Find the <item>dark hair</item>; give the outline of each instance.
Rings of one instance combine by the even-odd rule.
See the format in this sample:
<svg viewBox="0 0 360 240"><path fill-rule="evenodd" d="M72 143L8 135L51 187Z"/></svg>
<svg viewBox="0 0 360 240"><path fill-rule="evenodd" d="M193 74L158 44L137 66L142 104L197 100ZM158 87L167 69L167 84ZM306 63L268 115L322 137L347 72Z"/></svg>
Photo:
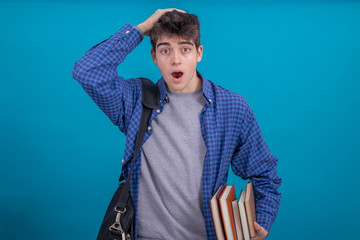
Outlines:
<svg viewBox="0 0 360 240"><path fill-rule="evenodd" d="M197 50L200 45L200 24L197 16L193 14L185 13L174 10L164 13L153 26L150 32L150 37L153 50L156 52L156 44L158 40L161 36L165 36L169 37L178 36L186 40L192 40L195 44Z"/></svg>

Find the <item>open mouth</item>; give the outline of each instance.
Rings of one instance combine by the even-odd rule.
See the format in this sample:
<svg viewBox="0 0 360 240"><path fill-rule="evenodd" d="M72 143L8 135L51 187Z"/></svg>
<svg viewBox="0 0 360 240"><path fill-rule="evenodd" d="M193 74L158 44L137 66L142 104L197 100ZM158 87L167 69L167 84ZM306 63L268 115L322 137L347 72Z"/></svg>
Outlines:
<svg viewBox="0 0 360 240"><path fill-rule="evenodd" d="M179 79L183 76L183 72L177 71L178 72L174 72L171 74L175 79Z"/></svg>

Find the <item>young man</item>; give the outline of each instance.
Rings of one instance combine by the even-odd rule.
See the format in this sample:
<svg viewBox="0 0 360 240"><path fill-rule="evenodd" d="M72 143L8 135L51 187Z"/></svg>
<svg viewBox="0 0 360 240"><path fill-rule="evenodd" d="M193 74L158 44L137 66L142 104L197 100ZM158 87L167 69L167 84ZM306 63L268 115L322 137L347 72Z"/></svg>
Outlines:
<svg viewBox="0 0 360 240"><path fill-rule="evenodd" d="M200 44L200 25L196 16L177 9L163 9L157 11L144 22L136 26L126 25L108 39L96 45L86 52L74 67L73 76L101 109L105 112L110 119L126 136L126 147L123 162L123 172L126 179L130 167L142 109L141 100L141 81L137 79L125 79L117 75L117 67L136 46L142 41L144 36L150 36L152 45L151 53L153 61L159 68L162 78L157 82L160 92L161 107L153 111L141 150L134 168L131 184L131 189L136 215L136 228L135 232L137 239L216 239L209 205L209 201L219 186L226 183L230 164L235 174L245 179L252 179L256 201L257 219L255 226L257 233L256 240L265 238L276 217L281 197L277 190L281 183L276 170L277 160L272 154L265 143L254 115L246 100L241 96L225 89L203 77L196 69L197 63L201 61L203 48Z"/></svg>

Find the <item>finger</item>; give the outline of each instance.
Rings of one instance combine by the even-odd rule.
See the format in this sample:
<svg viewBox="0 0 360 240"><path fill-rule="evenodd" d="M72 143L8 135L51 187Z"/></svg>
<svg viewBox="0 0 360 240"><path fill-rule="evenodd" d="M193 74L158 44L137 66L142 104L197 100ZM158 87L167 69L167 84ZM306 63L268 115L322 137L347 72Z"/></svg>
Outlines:
<svg viewBox="0 0 360 240"><path fill-rule="evenodd" d="M186 11L179 9L174 9L181 12L186 13Z"/></svg>
<svg viewBox="0 0 360 240"><path fill-rule="evenodd" d="M256 231L256 236L261 236L259 237L265 238L268 234L268 232L256 222L254 222L254 226Z"/></svg>
<svg viewBox="0 0 360 240"><path fill-rule="evenodd" d="M261 236L258 235L258 234L254 237L250 239L253 240L262 240L265 238Z"/></svg>
<svg viewBox="0 0 360 240"><path fill-rule="evenodd" d="M260 231L261 227L257 222L254 222L254 226L256 231Z"/></svg>
<svg viewBox="0 0 360 240"><path fill-rule="evenodd" d="M174 8L168 8L170 9L166 9L166 11L171 11L175 10L181 12L186 13L186 11L180 9Z"/></svg>

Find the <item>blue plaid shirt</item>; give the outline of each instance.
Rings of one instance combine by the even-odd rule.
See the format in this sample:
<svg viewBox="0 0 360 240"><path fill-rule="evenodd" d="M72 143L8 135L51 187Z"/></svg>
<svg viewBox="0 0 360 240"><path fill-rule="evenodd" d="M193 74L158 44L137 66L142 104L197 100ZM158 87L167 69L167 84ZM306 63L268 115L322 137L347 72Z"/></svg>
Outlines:
<svg viewBox="0 0 360 240"><path fill-rule="evenodd" d="M269 150L263 138L253 112L245 99L240 95L225 89L218 85L206 79L197 71L198 76L203 79L203 95L206 103L200 115L201 130L207 150L204 161L202 180L205 225L208 239L216 239L209 204L211 198L219 186L227 182L228 172L230 165L234 173L244 179L249 179L253 181L256 204L257 222L268 231L275 220L280 202L281 195L277 190L281 183L276 170L277 159ZM86 92L110 119L126 136L126 143L123 164L123 173L126 178L130 169L140 119L142 111L141 94L141 80L136 78L126 80L117 74L117 67L126 57L144 38L140 31L127 23L111 37L97 44L87 51L75 65L72 75L82 86ZM137 215L138 194L140 175L141 154L138 154L131 181L131 189L136 215ZM149 138L152 132L151 125L154 118L161 113L164 105L168 103L167 93L164 79L162 78L157 82L160 92L161 105L159 113L154 110L150 119L144 142ZM137 227L134 234L137 235Z"/></svg>

